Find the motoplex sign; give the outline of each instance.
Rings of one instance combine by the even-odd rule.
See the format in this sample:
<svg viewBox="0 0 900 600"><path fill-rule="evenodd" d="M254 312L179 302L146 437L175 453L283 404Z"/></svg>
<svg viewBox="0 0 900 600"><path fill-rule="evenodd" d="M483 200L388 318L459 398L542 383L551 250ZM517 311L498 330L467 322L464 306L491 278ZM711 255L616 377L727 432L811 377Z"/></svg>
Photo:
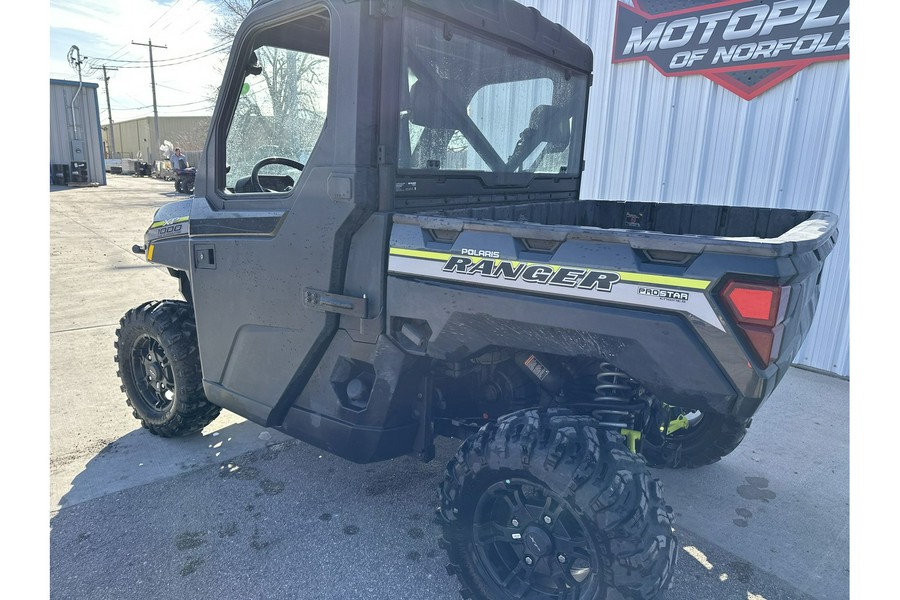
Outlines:
<svg viewBox="0 0 900 600"><path fill-rule="evenodd" d="M613 55L613 63L647 59L665 76L701 74L748 100L755 97L815 62L845 59L849 57L849 0L632 0L631 5L620 1L617 8Z"/></svg>

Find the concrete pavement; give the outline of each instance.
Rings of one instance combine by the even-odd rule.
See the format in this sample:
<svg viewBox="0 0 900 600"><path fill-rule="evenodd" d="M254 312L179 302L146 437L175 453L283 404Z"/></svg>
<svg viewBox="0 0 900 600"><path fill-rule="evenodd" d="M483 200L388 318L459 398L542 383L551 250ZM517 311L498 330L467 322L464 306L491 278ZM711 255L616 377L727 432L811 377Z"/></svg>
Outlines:
<svg viewBox="0 0 900 600"><path fill-rule="evenodd" d="M53 189L50 194L51 356L50 440L51 596L55 598L455 598L458 584L443 571L444 553L436 547L437 527L431 522L441 470L456 448L453 441L441 440L436 461L426 466L407 457L372 465L354 465L225 412L199 435L166 441L141 430L124 402L112 359L115 324L126 310L148 299L178 297L176 280L129 251L132 244L139 243L156 207L180 197L170 182L110 175L108 187ZM677 581L668 599L840 599L849 597L848 381L794 368L757 416L741 448L716 465L698 470L657 472L676 513L676 528L681 544Z"/></svg>

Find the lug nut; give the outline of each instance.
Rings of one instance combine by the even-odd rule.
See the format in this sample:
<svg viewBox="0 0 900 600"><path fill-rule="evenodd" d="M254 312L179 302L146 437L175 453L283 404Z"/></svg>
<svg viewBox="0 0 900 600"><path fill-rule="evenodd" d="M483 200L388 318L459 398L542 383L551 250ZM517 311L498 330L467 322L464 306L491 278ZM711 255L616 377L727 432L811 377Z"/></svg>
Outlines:
<svg viewBox="0 0 900 600"><path fill-rule="evenodd" d="M512 519L511 524L514 527L519 527L519 523L518 519L513 518L515 519Z"/></svg>
<svg viewBox="0 0 900 600"><path fill-rule="evenodd" d="M564 564L566 563L566 556L563 554L559 554L557 558L558 558L559 563Z"/></svg>
<svg viewBox="0 0 900 600"><path fill-rule="evenodd" d="M529 556L525 556L524 559L525 564L529 566L532 566L534 562L532 558Z"/></svg>
<svg viewBox="0 0 900 600"><path fill-rule="evenodd" d="M552 522L552 520L550 516L544 516L543 520L545 523L546 524L550 525Z"/></svg>

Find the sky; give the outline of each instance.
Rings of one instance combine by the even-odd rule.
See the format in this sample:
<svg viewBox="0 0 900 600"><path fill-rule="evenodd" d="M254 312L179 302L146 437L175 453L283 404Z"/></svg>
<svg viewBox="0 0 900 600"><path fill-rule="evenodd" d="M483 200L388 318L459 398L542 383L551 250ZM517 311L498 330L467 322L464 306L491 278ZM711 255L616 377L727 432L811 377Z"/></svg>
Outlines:
<svg viewBox="0 0 900 600"><path fill-rule="evenodd" d="M99 84L100 118L103 124L109 122L101 64L107 64L110 103L114 121L119 122L153 115L148 39L156 46L167 46L153 49L157 103L160 116L190 116L211 115L212 109L208 99L220 82L228 51L209 34L217 16L210 0L81 0L76 3L69 0L49 0L49 78L78 81L78 73L68 64L67 55L74 44L87 59L82 67L82 81ZM137 47L133 42L145 44Z"/></svg>

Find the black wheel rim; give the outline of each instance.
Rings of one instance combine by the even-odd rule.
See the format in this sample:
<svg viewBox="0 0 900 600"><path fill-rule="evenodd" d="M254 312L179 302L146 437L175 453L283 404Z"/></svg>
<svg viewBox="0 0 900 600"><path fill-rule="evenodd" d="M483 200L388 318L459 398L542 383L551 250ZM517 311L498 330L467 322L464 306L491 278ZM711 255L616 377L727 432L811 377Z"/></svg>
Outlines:
<svg viewBox="0 0 900 600"><path fill-rule="evenodd" d="M524 479L507 479L490 486L481 496L475 508L472 528L476 565L485 579L495 587L498 596L530 600L554 599L571 600L594 597L600 582L600 571L597 550L581 520L569 506L541 484Z"/></svg>
<svg viewBox="0 0 900 600"><path fill-rule="evenodd" d="M143 335L136 340L132 350L132 366L137 390L146 409L158 414L164 414L175 400L175 387L173 371L168 357L159 341L148 335Z"/></svg>

